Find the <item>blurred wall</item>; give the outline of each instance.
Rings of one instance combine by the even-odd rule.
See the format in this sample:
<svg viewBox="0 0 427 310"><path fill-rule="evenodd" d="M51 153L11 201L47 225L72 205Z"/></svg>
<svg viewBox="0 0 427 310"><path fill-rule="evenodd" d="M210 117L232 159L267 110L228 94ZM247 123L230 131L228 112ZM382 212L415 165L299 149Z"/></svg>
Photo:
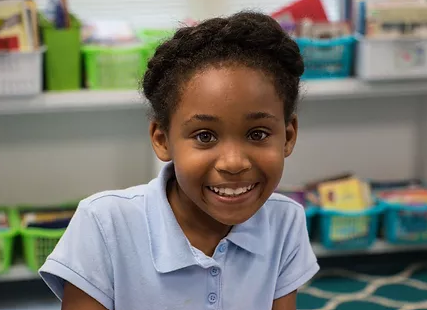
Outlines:
<svg viewBox="0 0 427 310"><path fill-rule="evenodd" d="M151 146L148 138L146 117L143 109L123 111L94 112L35 115L0 116L0 203L53 203L80 198L97 191L125 187L149 181L152 175L152 159Z"/></svg>
<svg viewBox="0 0 427 310"><path fill-rule="evenodd" d="M157 168L153 163L153 155L147 132L148 123L143 109L137 110L94 112L57 113L38 115L0 116L0 204L35 203L33 204L54 203L81 198L97 191L126 187L147 182L152 178ZM300 128L298 141L294 153L286 162L283 184L296 184L334 173L351 170L363 178L390 179L414 177L422 174L427 180L427 104L425 98L390 98L356 101L350 100L328 101L304 101L300 107Z"/></svg>

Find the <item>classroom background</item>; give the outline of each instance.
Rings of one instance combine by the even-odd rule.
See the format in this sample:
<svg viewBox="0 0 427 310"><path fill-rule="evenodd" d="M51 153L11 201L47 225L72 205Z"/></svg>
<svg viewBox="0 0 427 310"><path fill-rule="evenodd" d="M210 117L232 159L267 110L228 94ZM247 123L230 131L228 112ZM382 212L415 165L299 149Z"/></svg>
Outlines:
<svg viewBox="0 0 427 310"><path fill-rule="evenodd" d="M427 0L128 0L35 0L0 0L0 309L59 310L60 304L40 280L36 272L61 237L80 199L99 191L128 187L147 182L156 176L162 165L153 155L147 131L147 104L136 89L154 49L179 26L215 16L226 15L245 9L252 9L270 14L297 40L307 67L303 77L299 115L300 123L299 139L277 191L294 198L304 206L311 240L322 269L316 278L301 289L298 298L298 309L353 310L363 308L372 310L393 309L408 310L427 309L427 150Z"/></svg>

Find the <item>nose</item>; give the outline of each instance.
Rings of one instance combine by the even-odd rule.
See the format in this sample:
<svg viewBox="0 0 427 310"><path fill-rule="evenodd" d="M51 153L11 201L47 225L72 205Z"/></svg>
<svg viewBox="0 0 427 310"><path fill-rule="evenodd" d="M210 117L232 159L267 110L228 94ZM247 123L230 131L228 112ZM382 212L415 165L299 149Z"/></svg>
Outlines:
<svg viewBox="0 0 427 310"><path fill-rule="evenodd" d="M250 160L241 147L234 145L232 146L228 145L223 148L223 151L220 156L215 165L215 169L219 172L224 172L230 174L236 175L251 169L252 165Z"/></svg>

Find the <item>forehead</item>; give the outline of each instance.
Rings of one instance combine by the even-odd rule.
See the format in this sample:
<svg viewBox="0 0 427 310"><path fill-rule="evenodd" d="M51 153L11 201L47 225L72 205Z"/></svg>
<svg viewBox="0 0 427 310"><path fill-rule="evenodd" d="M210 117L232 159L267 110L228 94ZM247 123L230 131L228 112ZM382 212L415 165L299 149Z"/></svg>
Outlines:
<svg viewBox="0 0 427 310"><path fill-rule="evenodd" d="M228 66L226 67L210 67L196 73L183 87L176 112L181 114L210 113L220 115L234 115L260 111L269 113L283 118L283 103L276 91L272 78L261 71L243 66Z"/></svg>

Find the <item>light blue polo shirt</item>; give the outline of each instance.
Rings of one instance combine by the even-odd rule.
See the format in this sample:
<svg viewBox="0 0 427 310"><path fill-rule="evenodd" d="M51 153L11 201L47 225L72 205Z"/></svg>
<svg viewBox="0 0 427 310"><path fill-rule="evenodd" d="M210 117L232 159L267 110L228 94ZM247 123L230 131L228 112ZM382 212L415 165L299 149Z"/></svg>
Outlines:
<svg viewBox="0 0 427 310"><path fill-rule="evenodd" d="M298 204L286 197L274 194L256 214L243 224L236 225L217 247L213 257L208 257L189 243L176 220L166 197L166 185L173 172L173 165L167 165L156 179L147 184L122 190L99 193L82 201L65 234L40 270L40 274L56 295L62 300L64 281L70 282L98 301L107 309L126 310L172 310L185 309L189 310L212 309L237 310L271 310L273 301L296 290L316 274L319 268L308 239L304 209Z"/></svg>

